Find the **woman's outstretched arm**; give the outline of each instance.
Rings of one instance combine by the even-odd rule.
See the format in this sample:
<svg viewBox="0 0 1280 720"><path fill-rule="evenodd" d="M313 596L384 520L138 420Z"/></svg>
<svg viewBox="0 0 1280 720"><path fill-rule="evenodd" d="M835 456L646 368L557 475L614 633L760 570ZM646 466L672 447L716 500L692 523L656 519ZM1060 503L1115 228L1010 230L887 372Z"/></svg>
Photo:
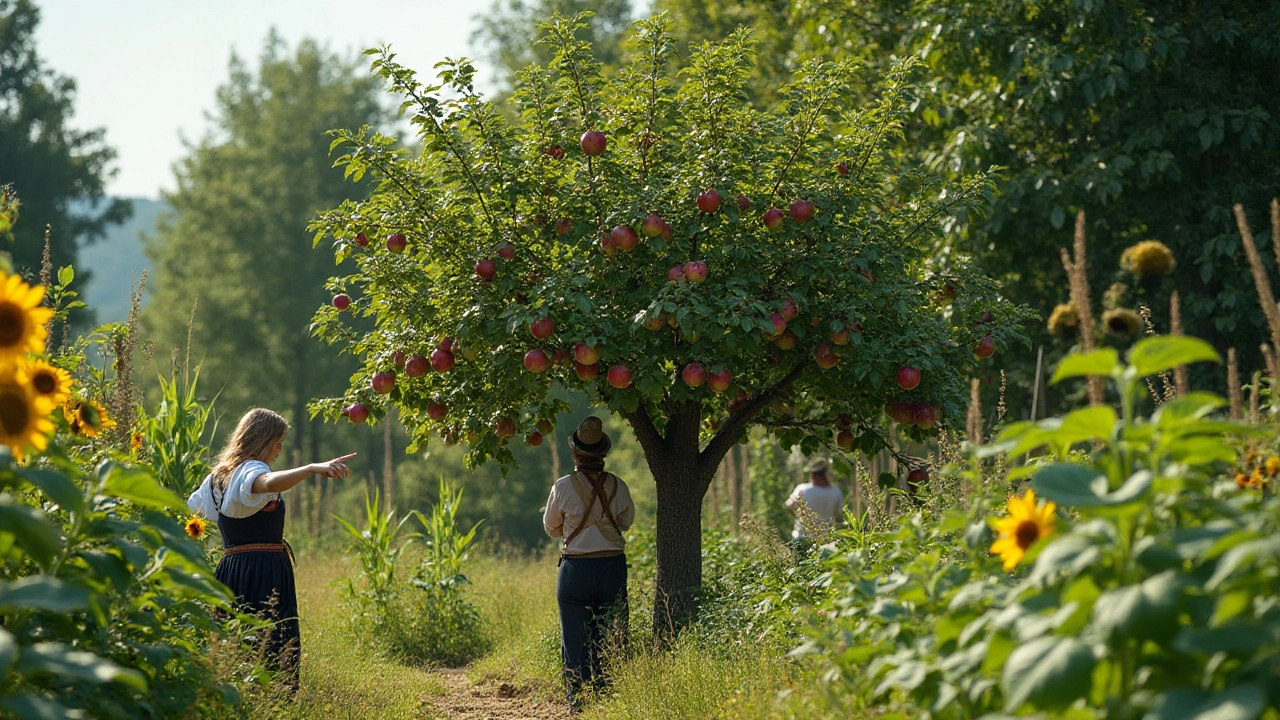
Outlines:
<svg viewBox="0 0 1280 720"><path fill-rule="evenodd" d="M312 475L317 474L330 478L345 478L350 473L349 468L345 465L345 461L355 457L358 453L352 453L323 463L314 463L286 470L264 473L255 478L252 487L252 492L256 494L265 493L279 493L290 489Z"/></svg>

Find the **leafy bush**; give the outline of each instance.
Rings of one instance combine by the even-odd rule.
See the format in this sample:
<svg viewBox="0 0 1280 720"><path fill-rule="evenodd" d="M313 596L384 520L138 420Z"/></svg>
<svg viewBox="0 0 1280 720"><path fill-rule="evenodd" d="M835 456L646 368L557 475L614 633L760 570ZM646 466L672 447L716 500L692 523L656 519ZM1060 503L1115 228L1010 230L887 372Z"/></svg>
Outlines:
<svg viewBox="0 0 1280 720"><path fill-rule="evenodd" d="M478 526L462 533L456 522L462 492L441 479L439 499L428 518L415 511L410 517L417 517L425 532L408 534L402 543L396 544L407 518L394 522L394 511L380 512L376 496L366 503L366 529L362 531L343 519L337 519L352 538L352 547L360 554L362 587L348 580L347 595L379 644L410 662L455 667L462 666L483 654L490 647L479 611L462 594L468 578L461 573ZM425 553L413 578L408 582L396 580L396 566L413 540L421 540Z"/></svg>

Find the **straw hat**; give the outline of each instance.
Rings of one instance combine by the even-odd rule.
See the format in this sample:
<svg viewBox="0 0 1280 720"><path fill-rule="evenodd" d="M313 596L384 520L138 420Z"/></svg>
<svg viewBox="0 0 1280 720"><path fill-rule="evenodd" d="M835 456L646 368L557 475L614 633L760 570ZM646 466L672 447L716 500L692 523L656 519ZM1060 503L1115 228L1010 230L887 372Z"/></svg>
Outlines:
<svg viewBox="0 0 1280 720"><path fill-rule="evenodd" d="M603 431L601 419L594 416L589 416L583 420L570 437L570 447L575 451L584 455L603 457L607 455L611 448L611 438Z"/></svg>
<svg viewBox="0 0 1280 720"><path fill-rule="evenodd" d="M805 469L808 474L820 474L824 475L828 472L830 465L829 461L824 457L814 457L808 464Z"/></svg>

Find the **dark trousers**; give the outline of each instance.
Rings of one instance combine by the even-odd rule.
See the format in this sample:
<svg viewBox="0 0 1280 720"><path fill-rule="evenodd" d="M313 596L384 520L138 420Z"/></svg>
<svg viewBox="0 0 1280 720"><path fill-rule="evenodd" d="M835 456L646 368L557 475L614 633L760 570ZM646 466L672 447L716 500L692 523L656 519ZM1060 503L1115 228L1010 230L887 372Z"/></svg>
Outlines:
<svg viewBox="0 0 1280 720"><path fill-rule="evenodd" d="M583 558L563 557L559 569L557 591L562 637L562 654L566 687L570 701L574 702L585 685L600 690L605 683L601 663L602 655L612 633L620 641L624 641L627 633L627 568L625 555L600 558Z"/></svg>

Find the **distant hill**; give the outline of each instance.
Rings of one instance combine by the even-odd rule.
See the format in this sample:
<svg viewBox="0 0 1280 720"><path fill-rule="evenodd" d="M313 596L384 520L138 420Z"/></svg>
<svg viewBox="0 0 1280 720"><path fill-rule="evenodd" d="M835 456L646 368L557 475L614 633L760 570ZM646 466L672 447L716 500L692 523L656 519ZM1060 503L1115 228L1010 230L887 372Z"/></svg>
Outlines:
<svg viewBox="0 0 1280 720"><path fill-rule="evenodd" d="M166 202L144 198L133 198L133 217L125 224L109 228L105 238L80 249L79 267L93 271L82 298L95 311L97 323L124 321L128 318L131 287L151 265L143 250L142 233L154 233L158 216L169 208ZM144 290L143 304L148 296Z"/></svg>

